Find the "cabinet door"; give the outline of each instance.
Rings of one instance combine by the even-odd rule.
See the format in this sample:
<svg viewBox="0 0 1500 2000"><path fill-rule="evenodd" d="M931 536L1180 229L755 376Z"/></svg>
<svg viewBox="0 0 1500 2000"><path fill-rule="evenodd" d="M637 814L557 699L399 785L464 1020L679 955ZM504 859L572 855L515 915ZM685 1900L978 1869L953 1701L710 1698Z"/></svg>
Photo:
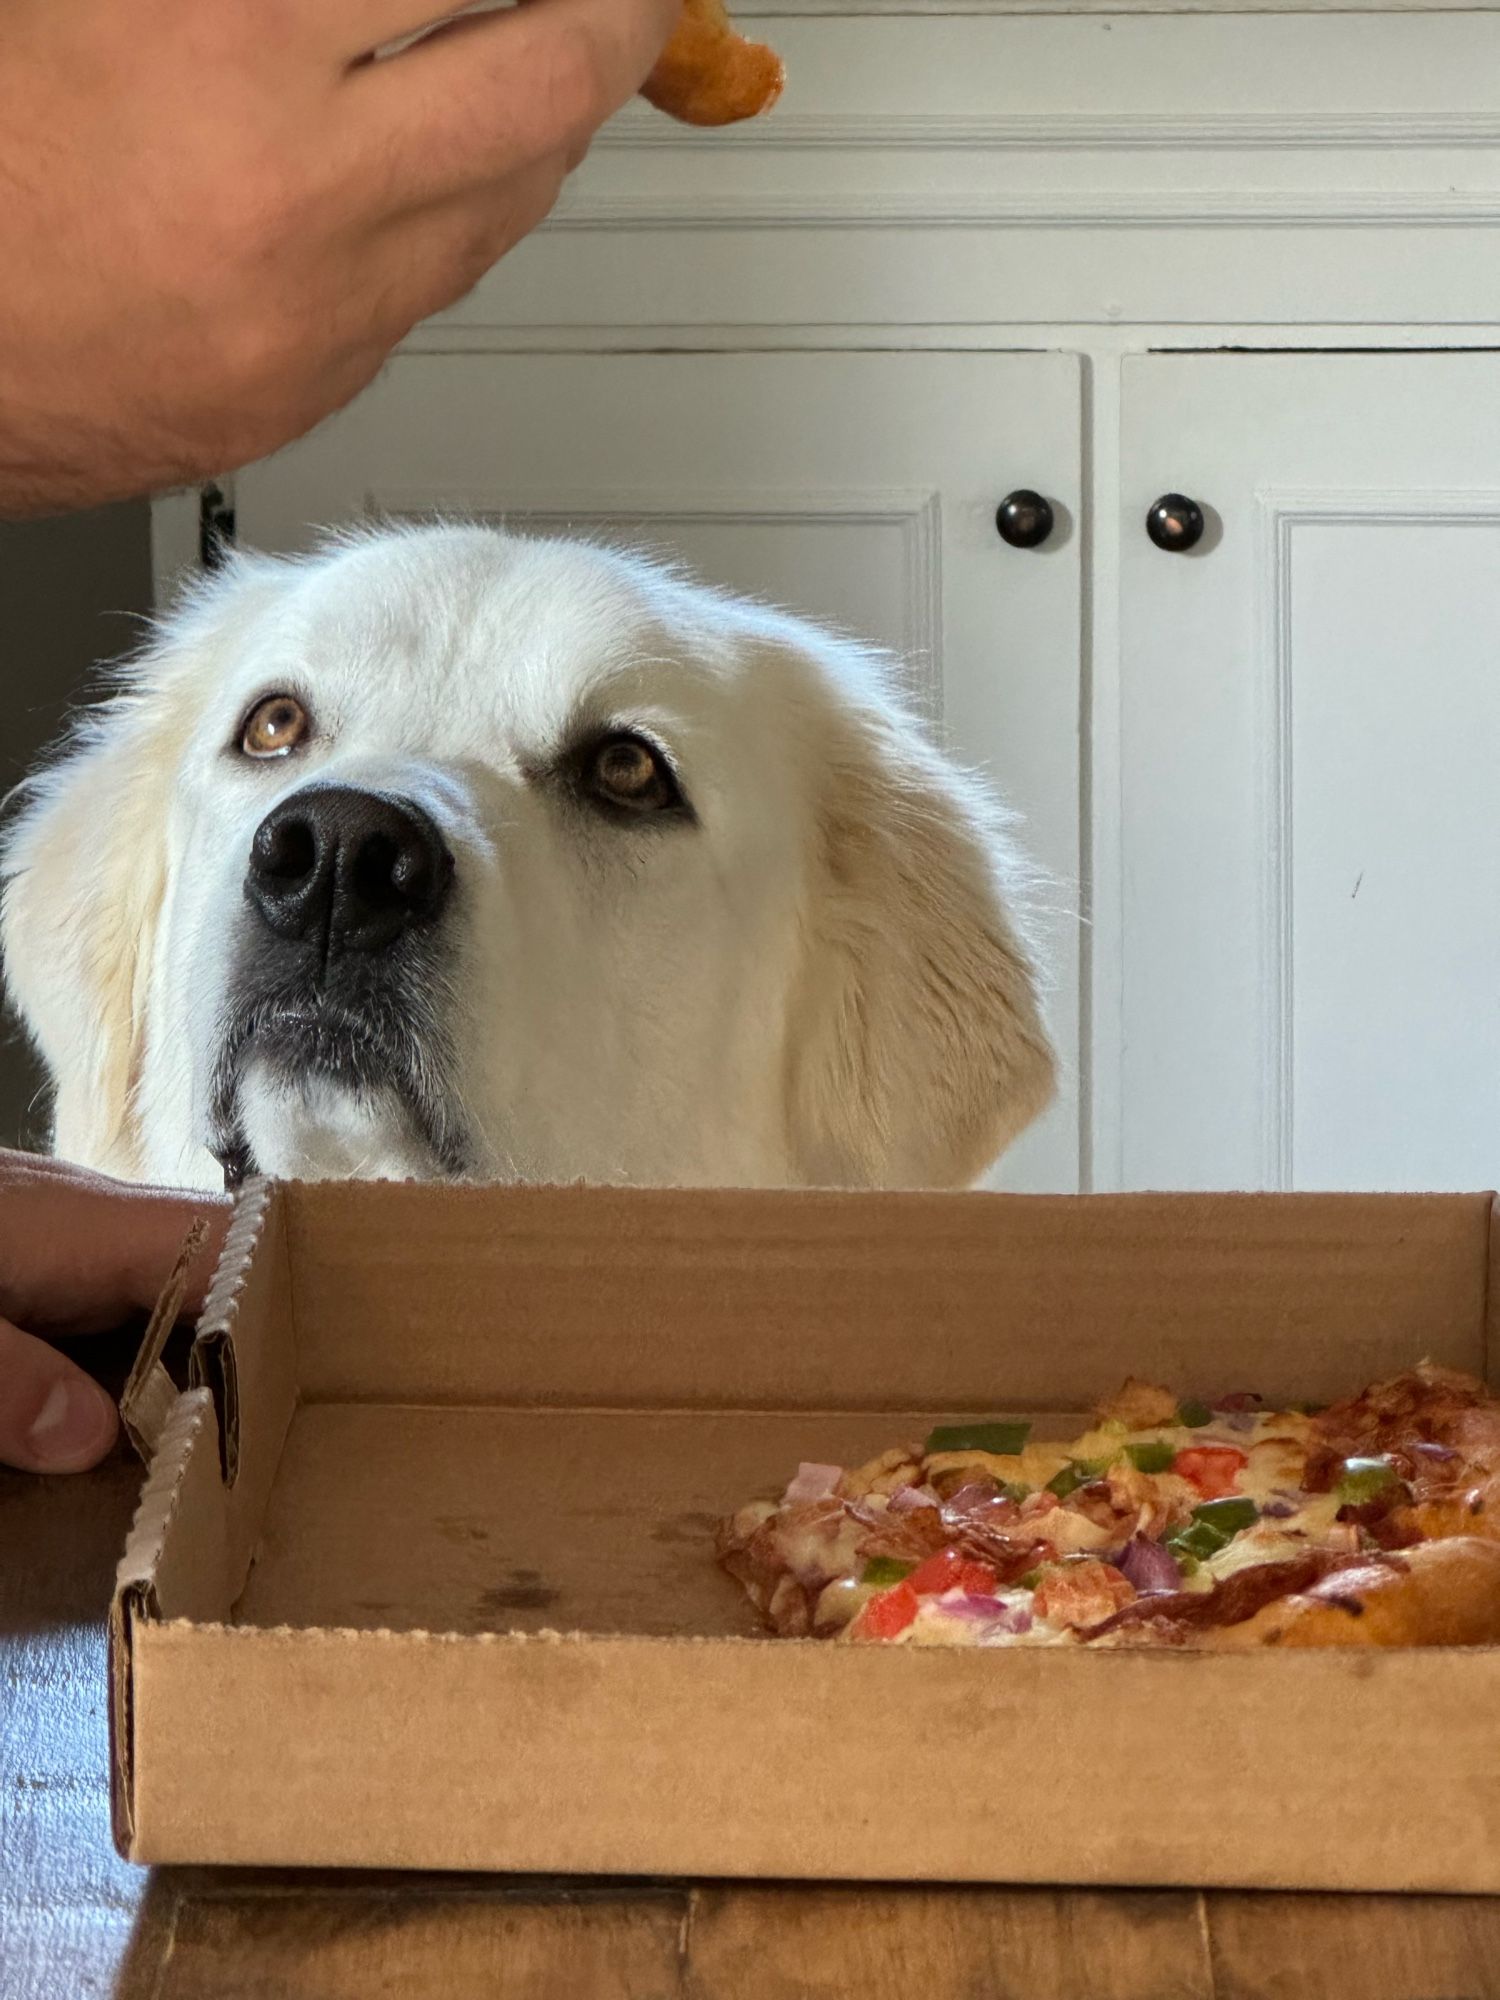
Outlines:
<svg viewBox="0 0 1500 2000"><path fill-rule="evenodd" d="M1076 924L1079 806L1079 361L1067 355L781 353L719 355L405 355L340 419L235 482L239 532L248 544L285 550L306 545L314 524L448 507L552 529L610 533L677 552L704 576L837 624L900 653L927 713L959 758L990 773L1022 816L1025 844L1051 875L1052 1019L1070 1079L1057 1106L1006 1158L998 1184L1044 1191L1078 1185ZM1007 547L995 530L996 503L1012 488L1039 488L1053 500L1059 525L1042 549Z"/></svg>
<svg viewBox="0 0 1500 2000"><path fill-rule="evenodd" d="M1101 876L1120 885L1114 993L1101 974L1098 1018L1118 1022L1118 1044L1101 1046L1096 1076L1118 1081L1118 1173L1124 1186L1483 1189L1500 1181L1500 355L1147 356L1126 364L1123 414L1119 829L1099 827ZM1208 530L1192 553L1163 553L1146 535L1148 505L1173 490L1203 504Z"/></svg>

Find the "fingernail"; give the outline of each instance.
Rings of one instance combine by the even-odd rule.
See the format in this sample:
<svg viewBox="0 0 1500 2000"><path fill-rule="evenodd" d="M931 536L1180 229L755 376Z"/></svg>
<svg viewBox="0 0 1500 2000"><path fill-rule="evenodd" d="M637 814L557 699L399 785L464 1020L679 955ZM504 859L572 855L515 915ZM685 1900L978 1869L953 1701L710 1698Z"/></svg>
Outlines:
<svg viewBox="0 0 1500 2000"><path fill-rule="evenodd" d="M87 1466L99 1457L113 1437L116 1422L113 1402L91 1380L80 1376L58 1378L51 1388L29 1430L28 1441L39 1465L51 1470L63 1471Z"/></svg>

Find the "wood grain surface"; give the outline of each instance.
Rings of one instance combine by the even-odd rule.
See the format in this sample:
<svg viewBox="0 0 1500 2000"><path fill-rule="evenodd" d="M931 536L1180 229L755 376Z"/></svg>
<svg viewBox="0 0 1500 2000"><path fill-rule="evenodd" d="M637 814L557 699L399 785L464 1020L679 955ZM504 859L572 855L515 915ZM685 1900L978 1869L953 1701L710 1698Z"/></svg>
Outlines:
<svg viewBox="0 0 1500 2000"><path fill-rule="evenodd" d="M140 1479L124 1454L87 1478L46 1482L0 1471L0 2000L393 2000L431 1993L447 2000L892 2000L1500 2000L1500 1900L659 1883L132 1869L115 1858L108 1832L103 1619L114 1569ZM1420 1840L1441 1834L1441 1774L1428 1801L1392 1800ZM892 1848L922 1839L901 1817L899 1744L892 1744ZM1231 1787L1246 1778L1226 1773L1226 1838L1232 1838Z"/></svg>

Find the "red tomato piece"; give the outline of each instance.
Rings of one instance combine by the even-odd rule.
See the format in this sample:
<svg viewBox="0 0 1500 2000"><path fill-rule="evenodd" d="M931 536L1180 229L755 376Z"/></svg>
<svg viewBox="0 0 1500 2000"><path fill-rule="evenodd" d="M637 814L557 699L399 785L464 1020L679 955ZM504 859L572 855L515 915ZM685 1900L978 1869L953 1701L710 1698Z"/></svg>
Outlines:
<svg viewBox="0 0 1500 2000"><path fill-rule="evenodd" d="M987 1564L973 1560L963 1562L957 1581L958 1587L971 1596L993 1596L998 1588L998 1578L996 1572Z"/></svg>
<svg viewBox="0 0 1500 2000"><path fill-rule="evenodd" d="M905 1580L911 1589L919 1596L940 1594L954 1587L958 1582L965 1560L957 1549L946 1547L937 1551L923 1561Z"/></svg>
<svg viewBox="0 0 1500 2000"><path fill-rule="evenodd" d="M851 1628L851 1636L858 1639L882 1640L896 1637L912 1623L918 1612L918 1599L909 1578L867 1600Z"/></svg>
<svg viewBox="0 0 1500 2000"><path fill-rule="evenodd" d="M972 1595L993 1595L998 1585L997 1573L987 1564L964 1556L956 1549L950 1547L939 1550L925 1560L904 1580L918 1596L939 1595L956 1588Z"/></svg>
<svg viewBox="0 0 1500 2000"><path fill-rule="evenodd" d="M1173 1472L1185 1478L1208 1500L1225 1497L1235 1492L1238 1476L1248 1463L1247 1454L1229 1445L1205 1444L1178 1451L1172 1463Z"/></svg>

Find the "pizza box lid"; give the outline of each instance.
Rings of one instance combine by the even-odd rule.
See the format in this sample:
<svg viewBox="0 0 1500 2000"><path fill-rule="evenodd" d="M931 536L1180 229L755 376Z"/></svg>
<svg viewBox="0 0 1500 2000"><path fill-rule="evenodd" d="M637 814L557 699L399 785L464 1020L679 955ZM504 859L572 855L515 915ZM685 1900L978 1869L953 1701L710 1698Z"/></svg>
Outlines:
<svg viewBox="0 0 1500 2000"><path fill-rule="evenodd" d="M1500 1891L1500 1658L1490 1649L1237 1654L918 1650L768 1639L711 1555L716 1520L808 1458L854 1460L952 1416L1025 1412L1062 1433L1129 1372L1199 1392L1251 1385L1273 1400L1332 1397L1424 1357L1479 1373L1491 1367L1493 1197L851 1195L254 1183L241 1196L180 1394L156 1358L175 1302L166 1298L126 1404L152 1466L119 1572L110 1630L113 1803L117 1845L135 1861L641 1874ZM1443 1838L1414 1837L1411 1802L1440 1787Z"/></svg>

